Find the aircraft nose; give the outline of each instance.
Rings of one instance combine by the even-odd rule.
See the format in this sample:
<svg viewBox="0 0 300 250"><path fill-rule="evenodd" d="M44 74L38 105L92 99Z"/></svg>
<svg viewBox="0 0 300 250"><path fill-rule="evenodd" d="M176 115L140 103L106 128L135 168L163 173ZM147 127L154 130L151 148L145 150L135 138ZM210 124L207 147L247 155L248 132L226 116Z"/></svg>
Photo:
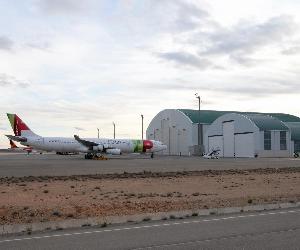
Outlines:
<svg viewBox="0 0 300 250"><path fill-rule="evenodd" d="M165 145L158 141L152 140L151 140L153 147L149 149L150 151L148 152L159 152L167 149L167 145Z"/></svg>
<svg viewBox="0 0 300 250"><path fill-rule="evenodd" d="M156 150L158 151L162 151L167 149L167 146L163 144L159 145L157 145Z"/></svg>

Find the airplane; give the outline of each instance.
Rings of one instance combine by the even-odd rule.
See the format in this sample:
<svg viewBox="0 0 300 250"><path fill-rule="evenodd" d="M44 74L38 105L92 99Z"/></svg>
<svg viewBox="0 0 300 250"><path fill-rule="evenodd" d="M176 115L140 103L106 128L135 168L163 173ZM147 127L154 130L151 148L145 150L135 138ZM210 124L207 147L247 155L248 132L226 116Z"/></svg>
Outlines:
<svg viewBox="0 0 300 250"><path fill-rule="evenodd" d="M7 114L10 123L14 132L14 135L5 135L11 140L20 142L20 144L40 150L46 151L67 152L78 152L85 153L85 159L91 159L98 154L106 154L119 155L123 153L151 153L151 158L153 158L154 153L162 151L167 149L167 146L159 141L153 140L125 139L110 139L88 138L81 138L74 134L74 138L58 137L43 137L36 134L15 114Z"/></svg>

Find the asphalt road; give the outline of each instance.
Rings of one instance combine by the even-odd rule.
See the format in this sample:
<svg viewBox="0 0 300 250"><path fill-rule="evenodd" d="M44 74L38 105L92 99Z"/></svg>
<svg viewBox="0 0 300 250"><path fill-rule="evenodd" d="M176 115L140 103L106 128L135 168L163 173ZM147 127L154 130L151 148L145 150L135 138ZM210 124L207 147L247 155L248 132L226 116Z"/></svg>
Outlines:
<svg viewBox="0 0 300 250"><path fill-rule="evenodd" d="M106 161L94 160L85 160L83 155L63 156L52 154L37 155L15 154L0 154L0 177L9 176L21 177L22 176L42 176L46 175L50 176L71 175L112 173L135 172L150 171L157 172L178 171L205 170L210 169L214 170L231 169L248 169L274 167L278 168L287 167L300 167L300 159L288 158L268 158L246 159L227 159L209 160L196 157L162 156L156 156L153 160L148 156L133 155L123 156L115 156L111 159Z"/></svg>
<svg viewBox="0 0 300 250"><path fill-rule="evenodd" d="M188 219L174 220L136 224L130 224L119 226L109 226L105 228L83 228L75 230L68 230L21 236L0 237L0 249L107 249L250 249L270 249L274 250L279 249L299 249L300 243L300 208L295 209L270 211L256 213L245 213L222 216L194 217Z"/></svg>

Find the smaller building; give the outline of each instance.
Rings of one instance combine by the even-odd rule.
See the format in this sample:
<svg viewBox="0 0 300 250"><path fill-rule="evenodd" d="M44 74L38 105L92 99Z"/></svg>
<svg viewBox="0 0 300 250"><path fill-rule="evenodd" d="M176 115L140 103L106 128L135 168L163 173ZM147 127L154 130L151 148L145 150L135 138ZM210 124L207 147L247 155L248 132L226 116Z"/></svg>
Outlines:
<svg viewBox="0 0 300 250"><path fill-rule="evenodd" d="M220 116L212 123L207 130L204 139L205 147L208 152L214 149L220 149L220 157L289 157L293 151L291 140L290 128L277 118L268 115L258 114L247 114L231 113Z"/></svg>

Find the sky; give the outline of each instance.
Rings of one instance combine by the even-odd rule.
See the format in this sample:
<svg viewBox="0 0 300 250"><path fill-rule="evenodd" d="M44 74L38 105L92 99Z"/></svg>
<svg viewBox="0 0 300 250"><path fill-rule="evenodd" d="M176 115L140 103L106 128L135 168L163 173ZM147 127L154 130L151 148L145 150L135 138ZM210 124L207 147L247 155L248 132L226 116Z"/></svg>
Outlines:
<svg viewBox="0 0 300 250"><path fill-rule="evenodd" d="M62 136L71 137L75 134L85 137L96 137L98 127L101 137L113 137L113 122L116 122L116 137L121 138L141 138L141 114L145 116L144 125L145 129L155 115L163 109L182 108L198 109L198 102L194 94L198 92L202 100L201 109L267 112L282 112L300 116L299 104L300 90L300 0L244 0L202 0L55 0L0 0L0 148L8 147L8 141L4 134L13 134L5 113L17 113L35 133L44 136Z"/></svg>

